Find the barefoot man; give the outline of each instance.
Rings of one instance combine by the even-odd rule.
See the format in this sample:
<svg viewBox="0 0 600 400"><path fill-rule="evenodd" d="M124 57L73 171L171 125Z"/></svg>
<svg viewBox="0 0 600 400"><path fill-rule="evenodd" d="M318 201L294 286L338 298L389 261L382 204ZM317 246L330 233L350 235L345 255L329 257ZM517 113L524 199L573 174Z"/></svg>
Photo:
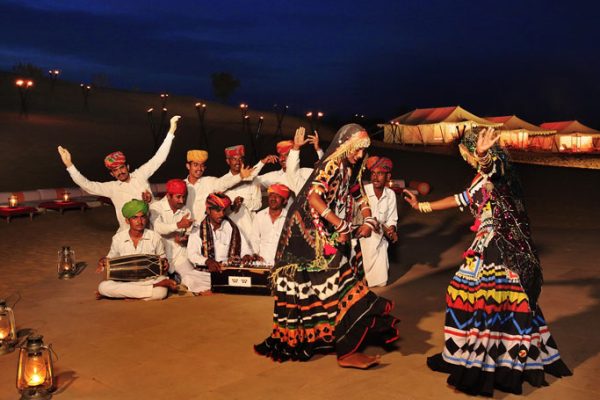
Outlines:
<svg viewBox="0 0 600 400"><path fill-rule="evenodd" d="M153 231L146 228L148 220L148 213L149 207L147 203L141 200L133 199L123 205L122 212L129 229L119 231L113 236L110 250L107 256L100 259L96 272L100 273L105 269L108 259L122 256L140 254L152 254L160 257L163 268L162 274L167 274L168 264L161 236ZM142 299L147 300L157 300L164 299L168 293L168 289L175 290L176 282L162 275L132 282L122 282L111 280L106 280L100 283L98 287L97 297Z"/></svg>

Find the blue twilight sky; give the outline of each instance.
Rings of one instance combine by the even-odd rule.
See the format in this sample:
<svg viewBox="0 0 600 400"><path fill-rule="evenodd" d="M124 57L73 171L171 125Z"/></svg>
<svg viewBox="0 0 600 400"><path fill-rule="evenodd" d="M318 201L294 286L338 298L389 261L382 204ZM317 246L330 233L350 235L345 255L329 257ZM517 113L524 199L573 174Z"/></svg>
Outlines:
<svg viewBox="0 0 600 400"><path fill-rule="evenodd" d="M274 103L287 103L296 114L319 108L329 114L351 115L356 112L387 119L406 109L459 104L480 115L516 114L535 123L551 120L576 119L600 129L600 115L597 104L600 97L600 6L590 6L591 1L486 1L442 0L300 1L277 0L229 1L176 0L168 1L114 0L0 0L0 69L8 70L17 62L29 62L44 68L60 68L64 79L88 82L93 74L104 73L113 87L194 95L200 98L212 99L210 76L212 72L229 71L243 83L232 102L245 101L253 108L269 109Z"/></svg>

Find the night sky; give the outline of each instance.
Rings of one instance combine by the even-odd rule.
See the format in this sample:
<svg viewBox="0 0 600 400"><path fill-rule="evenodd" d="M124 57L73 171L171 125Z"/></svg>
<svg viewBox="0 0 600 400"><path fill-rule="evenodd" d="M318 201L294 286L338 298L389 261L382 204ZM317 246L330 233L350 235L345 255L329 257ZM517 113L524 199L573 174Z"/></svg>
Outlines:
<svg viewBox="0 0 600 400"><path fill-rule="evenodd" d="M0 4L0 69L7 70L20 62L61 69L63 78L77 82L90 80L93 74L105 74L112 87L190 95L209 100L213 98L210 83L211 72L229 71L242 82L231 103L248 102L252 108L270 109L274 103L287 104L297 114L319 109L326 113L345 116L360 113L385 120L413 108L460 105L482 116L515 114L534 123L554 120L577 119L600 130L598 106L600 95L600 6L590 6L591 1L416 1L382 0L361 1L213 0L132 1L116 0L87 1L49 0L2 0Z"/></svg>

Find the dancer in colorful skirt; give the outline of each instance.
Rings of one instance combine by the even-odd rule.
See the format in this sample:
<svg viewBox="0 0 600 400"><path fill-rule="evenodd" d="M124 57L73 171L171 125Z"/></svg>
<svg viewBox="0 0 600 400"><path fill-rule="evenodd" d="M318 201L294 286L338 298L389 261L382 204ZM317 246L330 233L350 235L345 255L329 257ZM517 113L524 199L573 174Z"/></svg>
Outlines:
<svg viewBox="0 0 600 400"><path fill-rule="evenodd" d="M364 278L360 245L356 246L354 256L350 257L350 237L368 237L378 226L376 219L372 217L362 185L361 175L364 168L361 161L370 142L367 132L360 125L350 124L339 129L324 157L317 165L315 170L290 209L279 241L272 278L275 293L274 324L272 333L266 340L255 346L256 352L278 361L293 360L306 361L316 353L336 352L339 365L344 367L367 368L379 362L379 356L371 356L359 353L363 343L370 338L376 338L382 343L390 343L398 339L397 319L390 315L393 304L370 291ZM352 210L356 201L364 218L364 223L352 233Z"/></svg>
<svg viewBox="0 0 600 400"><path fill-rule="evenodd" d="M437 210L468 207L476 221L470 229L476 233L474 241L464 254L464 261L448 286L446 297L445 345L442 353L429 357L427 363L431 369L449 374L448 383L465 393L491 396L494 389L520 394L524 380L537 387L546 385L545 372L561 378L572 374L560 357L556 343L550 333L538 304L543 278L539 259L531 237L528 218L522 203L519 184L503 149L496 144L499 136L492 128L480 130L475 128L466 132L459 148L466 161L478 170L469 188L462 193L432 202L419 202L414 194L405 191L405 199L415 209L425 213Z"/></svg>

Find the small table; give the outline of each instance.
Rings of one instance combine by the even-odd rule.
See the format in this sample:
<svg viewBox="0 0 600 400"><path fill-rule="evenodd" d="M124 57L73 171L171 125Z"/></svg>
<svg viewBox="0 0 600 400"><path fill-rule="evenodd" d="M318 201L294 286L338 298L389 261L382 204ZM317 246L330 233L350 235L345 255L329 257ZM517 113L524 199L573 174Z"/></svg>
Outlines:
<svg viewBox="0 0 600 400"><path fill-rule="evenodd" d="M29 206L18 206L14 207L4 206L0 206L0 216L5 217L7 222L10 223L10 219L14 216L23 215L29 214L30 220L32 220L35 213L37 213L37 209L33 207Z"/></svg>
<svg viewBox="0 0 600 400"><path fill-rule="evenodd" d="M64 210L69 209L75 209L79 208L82 212L89 207L85 202L77 201L69 200L71 201L55 200L56 201L51 201L40 203L38 206L45 209L56 210L63 214Z"/></svg>

